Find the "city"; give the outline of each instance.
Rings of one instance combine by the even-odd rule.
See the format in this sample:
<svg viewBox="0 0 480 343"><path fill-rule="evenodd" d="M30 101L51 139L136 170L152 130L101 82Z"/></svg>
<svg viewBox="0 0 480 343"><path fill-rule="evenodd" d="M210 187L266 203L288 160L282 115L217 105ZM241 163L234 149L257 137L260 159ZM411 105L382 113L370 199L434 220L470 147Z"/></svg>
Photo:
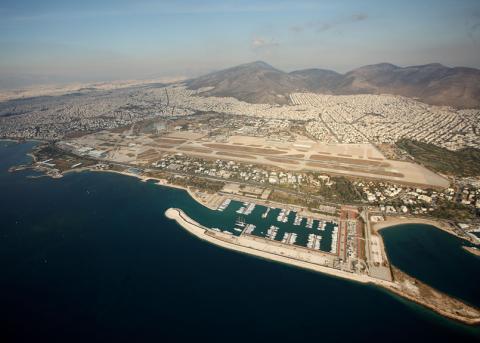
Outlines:
<svg viewBox="0 0 480 343"><path fill-rule="evenodd" d="M393 2L345 0L338 2L320 0L88 1L19 0L0 4L0 205L1 337L3 342L307 342L477 342L480 338L480 49L480 8L478 0Z"/></svg>

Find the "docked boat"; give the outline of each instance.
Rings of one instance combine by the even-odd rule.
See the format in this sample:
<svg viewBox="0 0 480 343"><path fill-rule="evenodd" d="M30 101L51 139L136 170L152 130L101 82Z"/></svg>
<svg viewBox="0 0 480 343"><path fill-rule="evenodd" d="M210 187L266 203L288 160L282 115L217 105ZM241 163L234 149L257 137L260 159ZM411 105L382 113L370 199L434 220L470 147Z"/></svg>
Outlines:
<svg viewBox="0 0 480 343"><path fill-rule="evenodd" d="M297 213L295 217L293 225L297 226L301 225L302 219L303 221L303 217L301 216Z"/></svg>
<svg viewBox="0 0 480 343"><path fill-rule="evenodd" d="M231 202L231 199L227 199L216 209L219 211L223 211L228 207Z"/></svg>
<svg viewBox="0 0 480 343"><path fill-rule="evenodd" d="M236 221L235 224L237 226L241 227L245 227L246 224L244 218L240 216L239 216Z"/></svg>
<svg viewBox="0 0 480 343"><path fill-rule="evenodd" d="M245 228L244 233L249 234L251 234L256 227L255 225L251 224L247 224Z"/></svg>
<svg viewBox="0 0 480 343"><path fill-rule="evenodd" d="M310 229L314 228L313 227L313 218L308 218L307 220L306 227Z"/></svg>
<svg viewBox="0 0 480 343"><path fill-rule="evenodd" d="M266 219L270 211L270 207L267 207L267 210L262 214L262 218L265 219Z"/></svg>
<svg viewBox="0 0 480 343"><path fill-rule="evenodd" d="M239 214L244 214L244 213L246 209L245 207L242 207L235 212Z"/></svg>
<svg viewBox="0 0 480 343"><path fill-rule="evenodd" d="M279 228L275 226L272 225L268 230L266 235L266 239L267 238L271 240L274 240L276 237L278 233Z"/></svg>
<svg viewBox="0 0 480 343"><path fill-rule="evenodd" d="M256 206L254 203L247 203L246 207L243 214L248 215L252 213Z"/></svg>

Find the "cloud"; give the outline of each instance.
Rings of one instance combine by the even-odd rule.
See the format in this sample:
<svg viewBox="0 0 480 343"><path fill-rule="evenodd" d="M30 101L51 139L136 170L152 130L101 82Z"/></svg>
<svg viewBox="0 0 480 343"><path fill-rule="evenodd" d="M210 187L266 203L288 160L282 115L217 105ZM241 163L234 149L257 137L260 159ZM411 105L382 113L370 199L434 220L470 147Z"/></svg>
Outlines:
<svg viewBox="0 0 480 343"><path fill-rule="evenodd" d="M477 41L477 33L480 32L480 12L473 12L467 19L467 34L470 39L474 42L476 43Z"/></svg>
<svg viewBox="0 0 480 343"><path fill-rule="evenodd" d="M278 41L277 43L273 38L267 40L267 39L260 37L254 37L251 42L251 47L254 51L265 50L275 47L279 45Z"/></svg>
<svg viewBox="0 0 480 343"><path fill-rule="evenodd" d="M359 13L357 14L353 14L350 19L354 22L363 21L367 19L368 19L368 15L363 13Z"/></svg>
<svg viewBox="0 0 480 343"><path fill-rule="evenodd" d="M302 32L304 29L304 27L300 25L294 25L289 28L290 30L291 31L297 33Z"/></svg>
<svg viewBox="0 0 480 343"><path fill-rule="evenodd" d="M335 26L335 24L329 23L314 23L309 26L314 27L315 27L315 31L318 32L322 32L327 31L331 29Z"/></svg>
<svg viewBox="0 0 480 343"><path fill-rule="evenodd" d="M357 13L345 18L341 18L328 22L316 21L312 21L307 23L303 25L295 25L290 27L290 30L297 33L301 32L307 29L311 29L317 32L323 32L352 23L362 22L368 19L368 14L362 13Z"/></svg>

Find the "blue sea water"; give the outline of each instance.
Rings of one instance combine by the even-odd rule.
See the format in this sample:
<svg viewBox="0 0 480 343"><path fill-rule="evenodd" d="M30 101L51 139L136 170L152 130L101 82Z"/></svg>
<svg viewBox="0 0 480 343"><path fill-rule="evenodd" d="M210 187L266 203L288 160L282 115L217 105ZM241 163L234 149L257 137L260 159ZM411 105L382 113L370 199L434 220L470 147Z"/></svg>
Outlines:
<svg viewBox="0 0 480 343"><path fill-rule="evenodd" d="M471 244L430 225L414 224L416 225L407 224L392 227L381 231L391 263L403 270L408 271L409 274L446 293L452 295L480 308L480 258L461 248L465 245L471 246Z"/></svg>
<svg viewBox="0 0 480 343"><path fill-rule="evenodd" d="M178 207L203 224L221 223L228 214L209 210L196 203L185 192L161 187L117 174L84 172L70 174L61 179L28 178L31 172L8 173L7 169L12 165L28 161L26 155L34 143L29 142L20 144L2 141L0 145L0 317L2 342L50 342L54 341L105 342L173 342L190 341L295 342L311 340L326 342L370 342L380 340L388 342L458 342L479 341L479 329L455 323L376 287L358 284L222 249L197 239L163 216L167 207ZM401 254L397 255L391 250L389 255L403 270L414 273L416 267ZM387 248L395 249L397 238L389 236L384 230ZM444 287L455 294L459 283ZM474 303L478 296L464 296ZM428 272L428 268L418 270L419 274ZM448 285L437 279L437 286ZM424 233L428 239L432 229Z"/></svg>

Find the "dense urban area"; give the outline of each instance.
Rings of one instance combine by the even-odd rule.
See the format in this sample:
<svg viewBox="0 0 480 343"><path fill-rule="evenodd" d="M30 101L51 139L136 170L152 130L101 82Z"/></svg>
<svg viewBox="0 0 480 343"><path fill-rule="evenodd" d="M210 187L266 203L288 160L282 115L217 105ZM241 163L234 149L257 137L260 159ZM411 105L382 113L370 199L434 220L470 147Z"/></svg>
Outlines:
<svg viewBox="0 0 480 343"><path fill-rule="evenodd" d="M309 171L294 171L258 164L248 164L241 160L215 159L175 152L163 151L161 158L141 164L142 168L161 170L181 175L211 178L271 187L278 191L271 193L270 197L311 206L322 202L368 204L387 214L402 214L425 215L466 222L463 227L476 222L480 206L480 183L476 177L478 159L459 158L459 163L446 162L447 167L468 161L459 171L468 171L471 165L472 172L462 175L431 162L432 151L428 151L426 160L415 154L419 147L440 149L437 160L445 159L447 153L457 154L479 147L480 110L458 110L448 107L431 106L405 97L386 95L362 95L338 96L307 93L292 93L290 105L251 104L231 98L201 96L209 87L193 91L180 84L168 85L150 84L107 91L86 89L73 94L6 101L0 104L0 135L7 138L38 139L52 142L103 130L127 130L128 135L145 134L166 134L172 131L201 132L217 142L226 141L231 135L265 137L275 141L295 141L298 136L333 144L344 143L373 143L387 158L401 160L418 160L429 168L448 176L451 183L450 187L443 189L422 188L385 181L352 178ZM80 150L75 154L98 158L102 157L101 149Z"/></svg>
<svg viewBox="0 0 480 343"><path fill-rule="evenodd" d="M453 150L469 147L480 147L480 111L476 109L465 109L459 110L449 107L432 106L404 97L389 95L358 95L338 96L307 93L294 93L290 95L290 105L250 104L233 98L201 96L208 88L193 91L180 84L166 86L153 84L109 91L82 90L76 93L55 97L42 97L6 101L0 104L0 137L34 138L52 140L61 138L74 132L91 131L116 128L157 116L174 117L189 115L202 112L264 118L264 124L278 120L284 121L285 126L292 125L288 122L302 122L306 131L311 137L326 142L349 143L394 143L403 137L430 143Z"/></svg>

